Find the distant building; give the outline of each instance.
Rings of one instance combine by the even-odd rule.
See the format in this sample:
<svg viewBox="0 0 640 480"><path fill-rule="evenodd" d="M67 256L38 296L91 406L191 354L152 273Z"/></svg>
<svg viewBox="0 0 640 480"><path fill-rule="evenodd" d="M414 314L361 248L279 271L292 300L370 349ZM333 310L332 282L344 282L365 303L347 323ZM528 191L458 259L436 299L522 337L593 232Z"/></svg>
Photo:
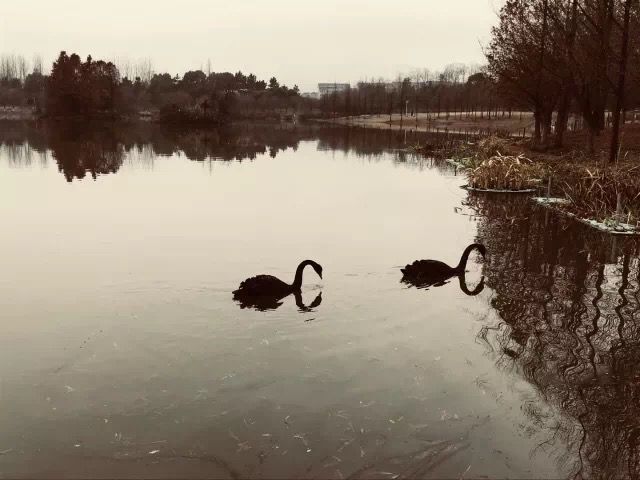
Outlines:
<svg viewBox="0 0 640 480"><path fill-rule="evenodd" d="M329 95L329 94L342 92L350 89L351 88L349 83L318 83L318 91L321 96L325 95Z"/></svg>
<svg viewBox="0 0 640 480"><path fill-rule="evenodd" d="M319 99L321 95L319 92L305 92L301 94L303 98Z"/></svg>

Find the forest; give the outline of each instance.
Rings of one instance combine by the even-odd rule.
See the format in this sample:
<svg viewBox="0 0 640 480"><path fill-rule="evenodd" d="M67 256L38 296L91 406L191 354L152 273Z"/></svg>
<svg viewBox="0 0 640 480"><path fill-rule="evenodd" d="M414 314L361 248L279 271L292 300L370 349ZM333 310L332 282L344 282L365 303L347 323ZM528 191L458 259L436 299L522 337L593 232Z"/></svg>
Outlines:
<svg viewBox="0 0 640 480"><path fill-rule="evenodd" d="M53 64L48 75L44 73L41 59L37 56L31 64L22 56L10 55L0 56L0 106L32 106L39 115L50 117L103 116L120 118L157 111L161 120L168 122L224 123L234 118L248 117L257 118L299 110L303 100L296 85L291 89L272 76L268 81L258 79L254 74L219 72L189 71L180 76L167 73L155 73L149 60L135 64L126 61L119 67L113 61L96 60L89 56L83 61L79 55L62 51Z"/></svg>

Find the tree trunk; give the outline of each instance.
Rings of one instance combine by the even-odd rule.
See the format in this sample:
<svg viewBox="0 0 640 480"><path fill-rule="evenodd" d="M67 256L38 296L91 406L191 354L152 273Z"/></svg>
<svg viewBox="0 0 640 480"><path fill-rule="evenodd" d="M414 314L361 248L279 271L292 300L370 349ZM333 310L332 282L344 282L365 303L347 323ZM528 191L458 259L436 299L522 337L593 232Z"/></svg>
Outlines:
<svg viewBox="0 0 640 480"><path fill-rule="evenodd" d="M553 113L551 109L547 111L543 112L541 120L542 126L542 131L541 146L546 149L549 145L551 137L552 123L552 115Z"/></svg>
<svg viewBox="0 0 640 480"><path fill-rule="evenodd" d="M609 163L613 163L618 159L619 144L620 116L624 103L624 94L626 79L626 74L628 54L630 13L632 0L626 0L624 10L624 18L622 34L622 41L620 59L618 82L616 90L616 105L613 114L613 124L612 137L609 155Z"/></svg>
<svg viewBox="0 0 640 480"><path fill-rule="evenodd" d="M555 136L554 147L561 148L563 144L564 135L567 129L569 114L570 102L571 98L568 89L564 87L560 100L556 119Z"/></svg>
<svg viewBox="0 0 640 480"><path fill-rule="evenodd" d="M533 145L536 146L540 144L541 138L541 117L540 113L537 109L534 113L534 120L535 124L533 140Z"/></svg>

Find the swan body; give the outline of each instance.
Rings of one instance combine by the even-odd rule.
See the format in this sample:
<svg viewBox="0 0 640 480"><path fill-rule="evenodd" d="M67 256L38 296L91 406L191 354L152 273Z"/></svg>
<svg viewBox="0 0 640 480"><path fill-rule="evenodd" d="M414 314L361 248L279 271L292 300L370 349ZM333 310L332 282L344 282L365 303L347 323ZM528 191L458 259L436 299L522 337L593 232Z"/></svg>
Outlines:
<svg viewBox="0 0 640 480"><path fill-rule="evenodd" d="M242 282L237 290L233 292L234 299L241 304L242 308L255 308L259 310L266 310L275 309L283 304L279 301L291 294L295 294L298 307L302 304L301 296L302 278L305 267L310 266L315 270L318 275L322 278L322 267L317 263L311 260L305 260L298 265L293 284L288 284L275 276L267 275L258 275L247 279ZM321 302L321 296L319 298Z"/></svg>
<svg viewBox="0 0 640 480"><path fill-rule="evenodd" d="M242 282L237 290L233 291L234 295L264 295L277 296L282 295L283 297L293 293L293 286L288 284L274 276L268 275L257 275L257 276L249 278Z"/></svg>
<svg viewBox="0 0 640 480"><path fill-rule="evenodd" d="M436 260L418 260L402 269L403 277L402 282L409 283L420 287L439 286L444 285L449 279L455 276L464 277L465 270L469 255L473 250L477 249L484 257L486 253L486 249L484 245L480 244L472 244L467 247L463 253L459 263L456 267L452 267L443 262Z"/></svg>

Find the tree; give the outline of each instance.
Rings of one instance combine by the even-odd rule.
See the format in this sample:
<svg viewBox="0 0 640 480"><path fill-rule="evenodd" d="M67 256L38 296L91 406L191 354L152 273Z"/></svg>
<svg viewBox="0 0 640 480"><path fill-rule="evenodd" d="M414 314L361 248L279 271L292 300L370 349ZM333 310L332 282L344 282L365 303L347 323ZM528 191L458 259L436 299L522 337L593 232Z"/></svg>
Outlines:
<svg viewBox="0 0 640 480"><path fill-rule="evenodd" d="M624 104L627 66L630 30L630 24L632 0L625 0L624 8L621 45L619 58L618 75L618 80L615 91L616 101L615 109L613 112L613 124L612 139L610 149L609 162L615 162L618 156L619 144L620 116Z"/></svg>
<svg viewBox="0 0 640 480"><path fill-rule="evenodd" d="M100 112L109 112L113 113L120 83L119 72L113 63L100 60L95 63L90 55L85 62L81 61L79 56L75 54L68 56L63 50L54 64L51 74L47 82L47 112L52 115L88 115Z"/></svg>
<svg viewBox="0 0 640 480"><path fill-rule="evenodd" d="M526 103L533 112L535 121L534 144L546 146L550 139L552 115L560 96L561 88L561 79L556 73L563 60L558 49L553 48L554 43L549 39L553 32L549 27L549 0L507 0L500 11L499 25L492 29L492 39L486 53L489 65L489 72L495 80L502 95L514 98Z"/></svg>

